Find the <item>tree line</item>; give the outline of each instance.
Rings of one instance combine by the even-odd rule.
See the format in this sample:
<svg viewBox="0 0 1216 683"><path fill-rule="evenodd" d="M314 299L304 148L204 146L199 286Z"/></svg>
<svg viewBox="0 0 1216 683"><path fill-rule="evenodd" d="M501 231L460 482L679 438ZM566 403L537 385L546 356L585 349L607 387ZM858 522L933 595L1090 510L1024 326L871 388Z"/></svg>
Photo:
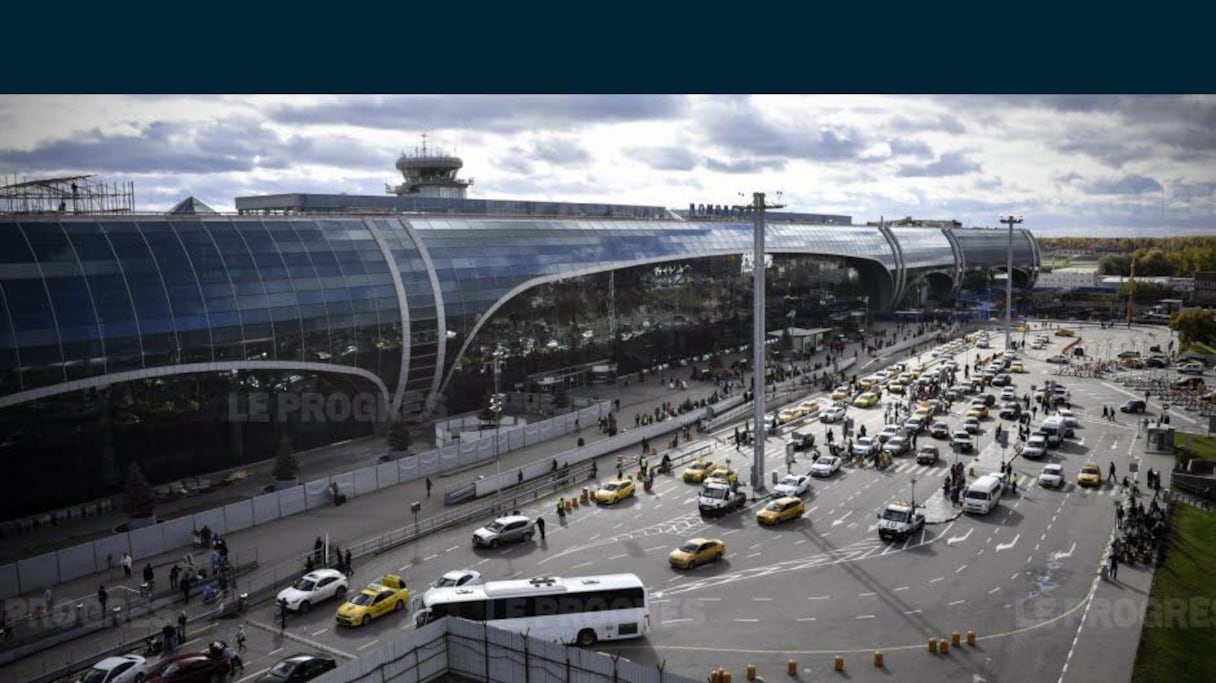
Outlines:
<svg viewBox="0 0 1216 683"><path fill-rule="evenodd" d="M1154 238L1139 237L1131 238L1044 238L1039 240L1040 246L1046 251L1061 249L1089 250L1101 254L1097 267L1099 274L1108 275L1129 276L1134 258L1136 276L1159 276L1192 277L1198 272L1216 271L1216 236L1190 236L1186 237Z"/></svg>

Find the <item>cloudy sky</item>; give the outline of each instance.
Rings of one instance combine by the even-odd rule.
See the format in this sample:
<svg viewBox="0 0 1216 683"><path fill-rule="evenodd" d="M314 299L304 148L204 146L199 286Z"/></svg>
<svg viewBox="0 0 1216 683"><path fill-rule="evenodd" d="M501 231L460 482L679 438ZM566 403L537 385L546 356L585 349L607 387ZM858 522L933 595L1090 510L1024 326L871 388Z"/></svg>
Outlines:
<svg viewBox="0 0 1216 683"><path fill-rule="evenodd" d="M685 209L689 203L731 204L762 190L797 211L851 214L858 223L885 217L953 218L974 226L995 225L999 214L1022 213L1026 227L1047 234L1150 229L1175 233L1216 232L1216 96L605 96L75 96L0 96L0 171L7 180L84 173L135 183L138 210L163 210L191 193L219 210L233 210L235 196L284 192L338 192L382 195L386 183L401 182L393 164L399 154L419 146L421 134L464 159L464 176L476 179L469 196L649 204Z"/></svg>

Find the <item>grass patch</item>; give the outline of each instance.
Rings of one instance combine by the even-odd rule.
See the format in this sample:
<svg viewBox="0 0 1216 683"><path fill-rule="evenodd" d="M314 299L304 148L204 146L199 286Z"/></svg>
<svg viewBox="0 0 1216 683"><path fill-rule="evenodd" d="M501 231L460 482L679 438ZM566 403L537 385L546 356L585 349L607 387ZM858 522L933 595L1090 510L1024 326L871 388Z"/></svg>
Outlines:
<svg viewBox="0 0 1216 683"><path fill-rule="evenodd" d="M1175 442L1177 449L1175 455L1176 464L1181 465L1190 459L1216 460L1216 437L1190 433L1177 432ZM1191 441L1190 449L1183 449L1182 445L1188 436Z"/></svg>
<svg viewBox="0 0 1216 683"><path fill-rule="evenodd" d="M1216 348L1204 342L1197 341L1193 343L1185 349L1184 353L1193 353L1210 356L1216 355Z"/></svg>
<svg viewBox="0 0 1216 683"><path fill-rule="evenodd" d="M1216 619L1213 605L1216 600L1216 583L1211 578L1212 569L1216 566L1216 513L1205 512L1185 504L1175 504L1172 508L1172 541L1164 564L1156 569L1131 681L1137 683L1168 681L1172 683L1216 681L1216 657L1212 656Z"/></svg>

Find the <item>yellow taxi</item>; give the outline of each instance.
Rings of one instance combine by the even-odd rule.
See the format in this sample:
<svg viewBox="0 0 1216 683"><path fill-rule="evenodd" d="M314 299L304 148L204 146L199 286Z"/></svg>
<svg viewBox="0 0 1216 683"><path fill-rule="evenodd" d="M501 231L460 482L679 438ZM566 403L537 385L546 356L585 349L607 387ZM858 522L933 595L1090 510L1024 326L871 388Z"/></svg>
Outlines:
<svg viewBox="0 0 1216 683"><path fill-rule="evenodd" d="M669 562L673 568L691 569L699 565L708 563L722 558L725 552L724 542L718 539L698 537L691 539L669 554Z"/></svg>
<svg viewBox="0 0 1216 683"><path fill-rule="evenodd" d="M367 586L339 607L336 614L337 625L351 627L367 625L374 619L394 611L404 611L409 601L410 593L404 581L399 575L388 574Z"/></svg>
<svg viewBox="0 0 1216 683"><path fill-rule="evenodd" d="M783 424L796 420L802 417L803 415L802 411L796 407L781 410L778 414L778 420Z"/></svg>
<svg viewBox="0 0 1216 683"><path fill-rule="evenodd" d="M1102 479L1101 469L1097 464L1091 463L1087 463L1081 467L1077 475L1077 482L1078 486L1087 487L1097 487L1101 485Z"/></svg>
<svg viewBox="0 0 1216 683"><path fill-rule="evenodd" d="M714 481L726 484L732 483L738 481L738 471L728 468L724 466L720 466L713 470L705 480L706 483Z"/></svg>
<svg viewBox="0 0 1216 683"><path fill-rule="evenodd" d="M844 385L835 388L830 395L831 400L847 400L851 394L851 387Z"/></svg>
<svg viewBox="0 0 1216 683"><path fill-rule="evenodd" d="M860 388L864 391L868 391L881 381L885 380L885 376L872 375L862 378L859 382Z"/></svg>
<svg viewBox="0 0 1216 683"><path fill-rule="evenodd" d="M694 462L687 467L683 472L682 476L684 481L688 483L700 483L715 469L716 465L711 461L701 459Z"/></svg>
<svg viewBox="0 0 1216 683"><path fill-rule="evenodd" d="M1024 364L1020 361L1012 361L1010 367L1010 372L1015 373L1025 373Z"/></svg>
<svg viewBox="0 0 1216 683"><path fill-rule="evenodd" d="M988 417L988 408L981 404L971 404L965 415L966 418L971 418L982 419Z"/></svg>
<svg viewBox="0 0 1216 683"><path fill-rule="evenodd" d="M810 416L816 415L820 409L820 404L814 400L807 400L800 403L798 407L802 412L803 415Z"/></svg>
<svg viewBox="0 0 1216 683"><path fill-rule="evenodd" d="M802 517L805 512L805 504L801 498L789 496L775 499L756 513L758 523L765 525L775 525L783 522Z"/></svg>
<svg viewBox="0 0 1216 683"><path fill-rule="evenodd" d="M901 395L905 393L905 385L897 380L890 383L887 387L887 391L893 394L897 394Z"/></svg>
<svg viewBox="0 0 1216 683"><path fill-rule="evenodd" d="M1075 332L1073 330L1065 328L1061 328L1055 332L1055 336L1064 337L1071 337L1075 336Z"/></svg>
<svg viewBox="0 0 1216 683"><path fill-rule="evenodd" d="M870 392L865 392L858 396L853 402L854 407L869 408L875 406L879 400L877 394Z"/></svg>
<svg viewBox="0 0 1216 683"><path fill-rule="evenodd" d="M614 504L635 494L635 482L631 479L615 479L603 484L600 488L595 491L594 498L597 503L606 504Z"/></svg>

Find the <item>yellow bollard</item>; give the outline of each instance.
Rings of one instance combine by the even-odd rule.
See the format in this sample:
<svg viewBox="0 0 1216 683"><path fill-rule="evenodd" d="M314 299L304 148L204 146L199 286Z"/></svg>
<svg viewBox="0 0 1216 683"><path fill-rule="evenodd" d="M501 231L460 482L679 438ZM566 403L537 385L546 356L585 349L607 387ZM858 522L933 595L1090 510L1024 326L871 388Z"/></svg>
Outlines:
<svg viewBox="0 0 1216 683"><path fill-rule="evenodd" d="M969 630L967 634L967 644L970 646L976 646L976 634L974 630Z"/></svg>
<svg viewBox="0 0 1216 683"><path fill-rule="evenodd" d="M936 638L929 638L928 643L928 652L936 654L938 651L938 642Z"/></svg>
<svg viewBox="0 0 1216 683"><path fill-rule="evenodd" d="M585 503L589 501L589 493L588 488L584 487L581 492L580 496L580 500Z"/></svg>
<svg viewBox="0 0 1216 683"><path fill-rule="evenodd" d="M878 668L884 668L884 653L880 650L874 651L874 666Z"/></svg>
<svg viewBox="0 0 1216 683"><path fill-rule="evenodd" d="M834 661L834 670L838 672L844 672L844 659L841 655L836 655Z"/></svg>
<svg viewBox="0 0 1216 683"><path fill-rule="evenodd" d="M577 498L572 498L573 508L577 509L580 505L579 499Z"/></svg>
<svg viewBox="0 0 1216 683"><path fill-rule="evenodd" d="M754 681L756 678L756 666L753 664L749 664L746 669L746 676L748 681Z"/></svg>
<svg viewBox="0 0 1216 683"><path fill-rule="evenodd" d="M571 512L573 508L572 502L571 500L567 500L566 502L565 500L565 509L567 513Z"/></svg>
<svg viewBox="0 0 1216 683"><path fill-rule="evenodd" d="M941 655L948 655L950 646L949 641L948 641L943 637L940 641L940 646L939 650Z"/></svg>
<svg viewBox="0 0 1216 683"><path fill-rule="evenodd" d="M787 674L791 676L796 676L798 669L796 660L790 658L787 662Z"/></svg>
<svg viewBox="0 0 1216 683"><path fill-rule="evenodd" d="M722 669L718 668L714 668L710 674L710 683L721 683L722 673Z"/></svg>
<svg viewBox="0 0 1216 683"><path fill-rule="evenodd" d="M721 683L731 683L731 675L729 670L723 669L721 675Z"/></svg>
<svg viewBox="0 0 1216 683"><path fill-rule="evenodd" d="M951 645L956 648L960 646L960 639L961 637L959 632L953 632L951 639Z"/></svg>

